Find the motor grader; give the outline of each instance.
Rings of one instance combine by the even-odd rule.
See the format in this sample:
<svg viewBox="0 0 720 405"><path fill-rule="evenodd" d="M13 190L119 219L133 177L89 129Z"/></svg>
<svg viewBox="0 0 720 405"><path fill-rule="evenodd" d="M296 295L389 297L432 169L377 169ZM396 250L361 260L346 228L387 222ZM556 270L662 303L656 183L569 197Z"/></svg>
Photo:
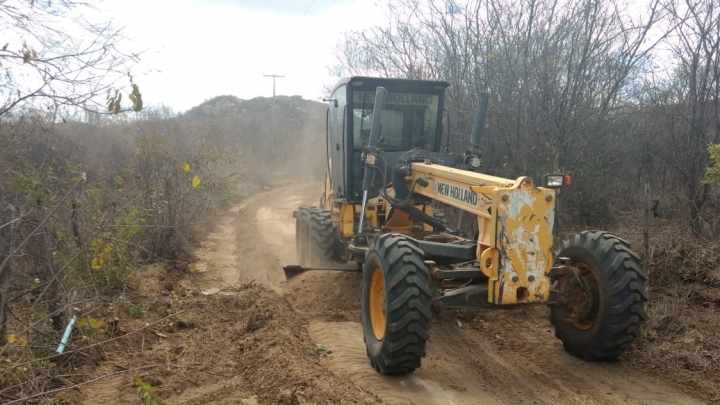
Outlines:
<svg viewBox="0 0 720 405"><path fill-rule="evenodd" d="M482 92L467 152L460 154L442 152L445 82L361 77L352 77L339 81L328 100L326 140L327 170L324 192L317 206L301 206L295 212L297 265L284 267L287 279L307 270L361 270L362 320L364 339L371 365L382 374L404 374L418 369L424 356L433 312L451 308L510 309L538 305L549 305L556 334L570 354L592 361L616 359L639 336L639 328L645 320L645 275L639 266L639 259L626 241L610 233L590 230L573 235L553 252L553 232L557 192L569 184L569 177L556 174L543 175L539 184L525 176L512 180L479 173L481 140L489 96ZM434 207L443 204L461 210L460 222L451 228ZM459 231L463 220L477 222L477 233L471 239Z"/></svg>

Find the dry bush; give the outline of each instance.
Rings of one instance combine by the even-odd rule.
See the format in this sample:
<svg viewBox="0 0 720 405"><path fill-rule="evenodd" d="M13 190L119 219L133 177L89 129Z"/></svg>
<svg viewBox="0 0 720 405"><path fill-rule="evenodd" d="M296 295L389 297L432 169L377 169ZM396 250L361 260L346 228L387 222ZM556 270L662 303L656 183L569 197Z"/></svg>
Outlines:
<svg viewBox="0 0 720 405"><path fill-rule="evenodd" d="M169 263L177 269L186 270L193 259L192 247L217 220L220 209L228 204L234 183L242 179L243 165L233 153L239 148L218 144L219 135L206 127L179 122L175 117L156 115L130 121L112 117L92 125L84 123L55 123L42 116L32 116L0 127L0 166L0 206L11 204L17 207L19 220L14 223L14 250L11 262L9 341L3 335L0 353L5 362L0 372L0 398L9 400L65 384L58 377L76 362L54 354L65 326L72 314L81 318L68 349L72 353L83 352L91 358L96 356L82 348L110 337L114 333L108 307L125 302L148 276L140 269L153 262Z"/></svg>
<svg viewBox="0 0 720 405"><path fill-rule="evenodd" d="M61 375L87 362L105 358L106 354L99 344L120 334L115 316L119 310L133 317L163 317L177 298L173 291L166 307L160 300L148 307L138 304L139 293L156 277L171 279L180 271L192 271L193 248L215 224L222 209L229 205L249 182L259 184L323 178L325 149L317 145L324 140L324 105L294 97L278 98L278 126L270 132L268 100L241 101L231 97L220 97L182 116L177 116L167 109L146 110L131 119L123 116L106 117L92 116L90 122L57 122L49 115L33 114L0 124L0 206L15 205L20 216L14 226L14 247L10 288L10 341L0 347L0 355L5 363L0 372L0 398L8 401L84 380L81 376L68 380ZM66 356L54 355L62 333L71 315L79 316Z"/></svg>
<svg viewBox="0 0 720 405"><path fill-rule="evenodd" d="M681 284L696 284L708 287L720 288L720 242L707 242L703 243L693 239L677 237L656 248L653 254L651 266L652 270L650 281L652 287L665 288L671 288Z"/></svg>
<svg viewBox="0 0 720 405"><path fill-rule="evenodd" d="M637 341L635 349L627 354L628 364L644 372L656 375L667 380L672 384L700 393L706 400L713 402L720 401L720 322L717 316L717 310L720 305L720 290L699 284L651 288L651 298L647 308L649 316L648 322L643 326L641 339Z"/></svg>

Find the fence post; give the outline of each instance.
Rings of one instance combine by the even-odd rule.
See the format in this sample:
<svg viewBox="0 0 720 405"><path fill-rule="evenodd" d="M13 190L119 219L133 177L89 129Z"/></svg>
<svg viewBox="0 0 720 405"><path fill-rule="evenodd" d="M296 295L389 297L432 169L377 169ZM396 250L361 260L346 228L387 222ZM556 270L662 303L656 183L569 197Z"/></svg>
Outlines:
<svg viewBox="0 0 720 405"><path fill-rule="evenodd" d="M2 227L0 230L0 345L6 345L7 329L7 319L9 302L9 298L10 262L10 255L12 243L13 231L13 225L16 214L16 211L13 205L9 204L4 211L3 220L0 224Z"/></svg>

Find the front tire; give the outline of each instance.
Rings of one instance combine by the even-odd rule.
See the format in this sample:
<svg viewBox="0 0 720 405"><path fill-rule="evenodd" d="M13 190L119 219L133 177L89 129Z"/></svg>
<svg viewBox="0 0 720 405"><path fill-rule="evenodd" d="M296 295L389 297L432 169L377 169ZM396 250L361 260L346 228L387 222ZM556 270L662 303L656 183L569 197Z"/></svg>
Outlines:
<svg viewBox="0 0 720 405"><path fill-rule="evenodd" d="M425 356L431 316L430 308L431 298L428 270L424 263L424 254L414 239L398 234L385 234L375 238L367 254L363 270L362 288L362 317L363 333L368 356L373 367L382 374L408 374L421 366L421 359Z"/></svg>
<svg viewBox="0 0 720 405"><path fill-rule="evenodd" d="M644 308L647 297L645 286L646 276L640 268L638 256L631 250L627 242L609 233L593 231L586 231L573 235L560 249L558 256L569 258L572 271L561 279L559 289L564 293L565 303L552 307L551 319L555 327L555 334L563 343L564 348L575 356L590 361L615 360L627 349L631 347L634 341L640 334L640 326L648 319Z"/></svg>

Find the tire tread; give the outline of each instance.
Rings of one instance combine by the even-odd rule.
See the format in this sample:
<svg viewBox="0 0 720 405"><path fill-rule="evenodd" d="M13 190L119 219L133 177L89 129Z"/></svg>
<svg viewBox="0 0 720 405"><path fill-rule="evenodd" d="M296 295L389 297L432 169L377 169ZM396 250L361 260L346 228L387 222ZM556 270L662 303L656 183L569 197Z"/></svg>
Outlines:
<svg viewBox="0 0 720 405"><path fill-rule="evenodd" d="M368 256L377 254L386 279L387 309L387 325L380 352L373 355L368 348L368 356L373 367L382 374L404 374L409 373L420 367L422 358L426 355L426 343L428 339L431 314L430 308L431 292L428 284L429 276L427 268L423 262L424 254L413 239L400 234L384 234L377 237L371 245ZM363 314L364 338L368 347L371 339L377 342L370 326L365 324L370 315ZM375 271L367 267L369 261L366 259L366 271ZM367 286L363 286L363 294L366 294Z"/></svg>
<svg viewBox="0 0 720 405"><path fill-rule="evenodd" d="M632 343L640 334L640 327L648 319L645 309L647 295L644 283L646 278L639 265L639 257L631 250L628 242L610 233L597 231L587 231L574 235L564 243L557 257L568 256L573 252L564 253L569 249L575 252L580 249L593 256L601 266L595 270L603 295L598 324L589 330L581 331L561 319L554 308L551 316L556 329L555 336L563 341L563 347L569 352L577 357L592 361L615 360L627 349L632 347Z"/></svg>
<svg viewBox="0 0 720 405"><path fill-rule="evenodd" d="M309 232L311 256L309 262L309 266L320 266L333 263L335 256L335 236L330 212L326 210L318 208L311 208L309 211Z"/></svg>

